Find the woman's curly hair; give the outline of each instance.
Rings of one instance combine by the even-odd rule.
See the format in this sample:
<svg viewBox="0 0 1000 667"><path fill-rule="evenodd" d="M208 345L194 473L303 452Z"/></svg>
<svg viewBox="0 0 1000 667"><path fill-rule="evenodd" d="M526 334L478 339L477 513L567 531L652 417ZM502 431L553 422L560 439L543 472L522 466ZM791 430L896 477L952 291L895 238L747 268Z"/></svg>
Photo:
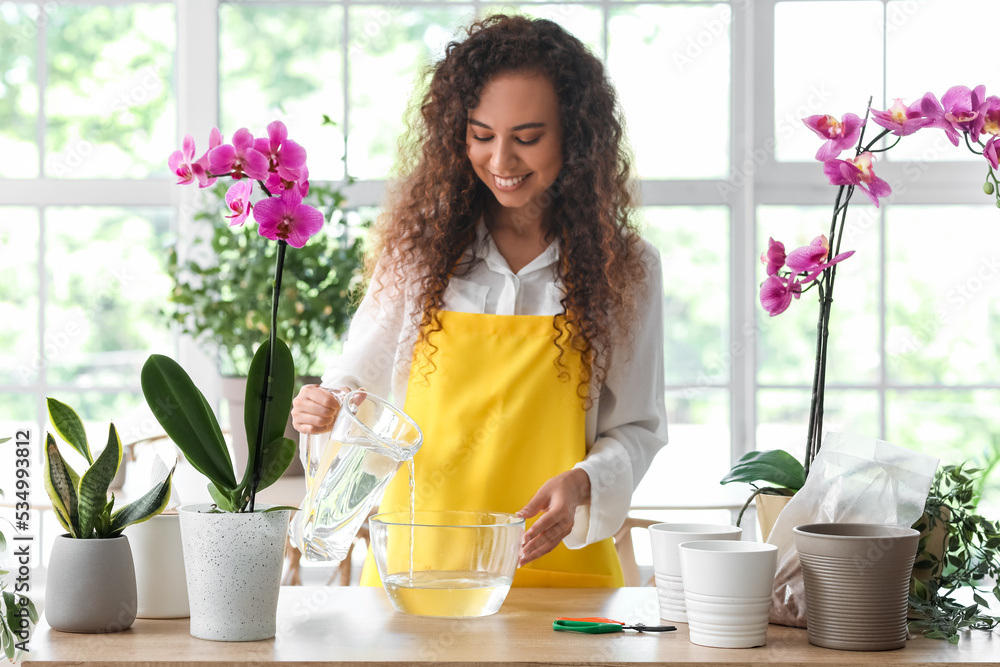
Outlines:
<svg viewBox="0 0 1000 667"><path fill-rule="evenodd" d="M449 43L444 58L431 69L431 82L402 145L402 173L386 210L373 230L367 264L369 278L380 267L376 292L385 284L410 285L414 300L413 324L432 355L434 347L428 337L441 328L437 313L443 306L443 294L452 275L462 271L460 264L464 251L476 240L476 224L496 198L475 174L467 154L467 121L470 110L477 107L482 88L497 76L512 73L542 74L552 82L558 98L563 142L563 167L557 179L537 204L545 214L548 238L558 239L561 259L558 271L565 291L563 315L553 318L554 341L563 340L583 358L580 394L585 396L592 379L599 388L605 380L613 330L623 332L635 316L635 289L645 278L641 239L631 219L635 204L629 182L631 166L616 96L599 59L555 22L496 14L469 26L466 39ZM559 366L565 371L561 347Z"/></svg>

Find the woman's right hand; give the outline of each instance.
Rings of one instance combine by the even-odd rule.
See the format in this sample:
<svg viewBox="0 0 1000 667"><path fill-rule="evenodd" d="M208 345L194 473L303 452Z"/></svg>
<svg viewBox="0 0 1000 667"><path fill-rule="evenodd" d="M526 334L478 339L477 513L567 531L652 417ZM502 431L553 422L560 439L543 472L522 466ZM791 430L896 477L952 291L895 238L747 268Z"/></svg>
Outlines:
<svg viewBox="0 0 1000 667"><path fill-rule="evenodd" d="M329 391L316 384L304 385L297 396L293 399L291 414L294 428L300 433L308 434L323 433L331 430L340 408L340 404L335 396ZM351 387L340 387L341 392L350 392Z"/></svg>

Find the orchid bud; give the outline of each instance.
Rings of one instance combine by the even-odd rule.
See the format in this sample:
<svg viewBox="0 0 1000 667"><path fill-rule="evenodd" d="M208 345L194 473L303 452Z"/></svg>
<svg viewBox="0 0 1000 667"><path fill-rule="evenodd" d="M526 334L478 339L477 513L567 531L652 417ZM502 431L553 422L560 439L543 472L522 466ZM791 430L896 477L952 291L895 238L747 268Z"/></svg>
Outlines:
<svg viewBox="0 0 1000 667"><path fill-rule="evenodd" d="M994 194L994 186L992 182L986 181L983 186L983 190L986 195L990 195Z"/></svg>

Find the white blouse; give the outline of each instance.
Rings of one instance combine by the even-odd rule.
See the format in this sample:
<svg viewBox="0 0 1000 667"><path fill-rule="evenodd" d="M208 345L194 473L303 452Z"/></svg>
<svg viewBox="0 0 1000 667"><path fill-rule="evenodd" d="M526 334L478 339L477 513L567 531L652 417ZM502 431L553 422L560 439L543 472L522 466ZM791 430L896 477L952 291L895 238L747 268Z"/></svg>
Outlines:
<svg viewBox="0 0 1000 667"><path fill-rule="evenodd" d="M667 442L667 425L664 398L662 275L658 251L646 242L643 259L650 275L644 292L636 297L637 320L631 331L632 346L627 345L628 335L619 335L612 348L605 385L586 414L586 458L575 466L587 471L591 484L591 504L577 508L573 532L563 540L568 548L579 548L614 535L626 519L633 493L658 450ZM412 305L407 299L390 299L386 290L376 298L370 287L351 323L342 354L330 361L322 380L323 387L363 387L377 395L390 398L398 406L404 405L416 331L411 321ZM443 296L445 309L451 311L505 315L556 315L562 312L562 288L557 276L559 249L556 241L515 275L499 252L482 221L477 228L477 260L470 270L450 280Z"/></svg>

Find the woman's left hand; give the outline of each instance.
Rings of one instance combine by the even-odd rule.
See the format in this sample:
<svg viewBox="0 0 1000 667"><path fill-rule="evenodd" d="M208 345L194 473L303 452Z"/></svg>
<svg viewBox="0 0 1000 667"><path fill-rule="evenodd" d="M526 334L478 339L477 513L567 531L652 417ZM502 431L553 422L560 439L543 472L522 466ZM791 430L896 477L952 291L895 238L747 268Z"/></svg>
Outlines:
<svg viewBox="0 0 1000 667"><path fill-rule="evenodd" d="M530 518L541 512L545 512L525 533L518 565L523 565L551 551L570 533L573 528L576 508L590 501L590 480L588 475L583 469L575 468L549 479L538 491L525 507L516 513L518 517Z"/></svg>

